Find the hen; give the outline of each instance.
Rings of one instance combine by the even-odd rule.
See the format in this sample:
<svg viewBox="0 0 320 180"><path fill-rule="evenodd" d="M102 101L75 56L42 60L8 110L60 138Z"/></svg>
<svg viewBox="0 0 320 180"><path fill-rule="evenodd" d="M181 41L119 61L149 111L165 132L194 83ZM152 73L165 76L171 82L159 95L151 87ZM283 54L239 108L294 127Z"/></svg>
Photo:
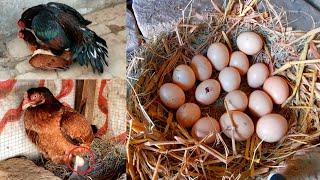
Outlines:
<svg viewBox="0 0 320 180"><path fill-rule="evenodd" d="M32 40L38 46L45 45L54 55L60 55L66 51L70 51L72 55L71 60L79 62L80 65L91 65L95 73L96 69L99 73L103 73L104 69L104 65L108 65L106 58L108 54L106 41L100 37L94 32L87 27L91 22L83 18L81 14L71 7L61 3L50 2L50 3L32 7L23 12L19 21L18 24L21 30L25 30L26 29L32 31L35 36ZM19 31L23 34L26 31Z"/></svg>
<svg viewBox="0 0 320 180"><path fill-rule="evenodd" d="M24 121L26 133L31 141L35 144L46 159L49 159L58 164L68 164L70 152L72 151L73 155L84 153L84 148L76 148L79 147L89 147L94 138L95 129L88 123L84 117L74 110L66 106L59 102L47 88L43 87L31 88L25 93L22 108L24 111Z"/></svg>

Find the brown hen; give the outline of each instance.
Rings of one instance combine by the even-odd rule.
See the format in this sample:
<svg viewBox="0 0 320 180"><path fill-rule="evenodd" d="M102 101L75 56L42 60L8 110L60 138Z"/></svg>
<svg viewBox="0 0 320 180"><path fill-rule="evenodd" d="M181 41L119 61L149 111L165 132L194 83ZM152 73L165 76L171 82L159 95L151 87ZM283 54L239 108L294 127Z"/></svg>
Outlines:
<svg viewBox="0 0 320 180"><path fill-rule="evenodd" d="M93 129L83 116L71 108L65 106L57 100L47 88L44 87L32 88L28 90L24 96L23 104L24 116L24 121L26 132L31 141L36 144L38 148L45 158L49 159L58 164L69 164L69 154L71 150L75 155L83 153L83 149L79 148L75 152L74 149L82 146L89 147L94 138Z"/></svg>

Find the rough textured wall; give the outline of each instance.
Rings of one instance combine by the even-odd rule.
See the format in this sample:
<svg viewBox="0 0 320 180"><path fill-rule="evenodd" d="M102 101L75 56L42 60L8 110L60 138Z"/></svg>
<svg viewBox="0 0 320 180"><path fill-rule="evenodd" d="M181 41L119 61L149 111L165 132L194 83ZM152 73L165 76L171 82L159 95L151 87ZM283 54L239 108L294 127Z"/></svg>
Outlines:
<svg viewBox="0 0 320 180"><path fill-rule="evenodd" d="M100 9L117 4L123 2L125 2L125 0L0 0L0 40L9 36L17 31L16 23L18 19L19 19L22 12L26 9L35 5L41 4L53 1L67 4L73 7L79 11L80 13L85 14L91 12L95 10Z"/></svg>

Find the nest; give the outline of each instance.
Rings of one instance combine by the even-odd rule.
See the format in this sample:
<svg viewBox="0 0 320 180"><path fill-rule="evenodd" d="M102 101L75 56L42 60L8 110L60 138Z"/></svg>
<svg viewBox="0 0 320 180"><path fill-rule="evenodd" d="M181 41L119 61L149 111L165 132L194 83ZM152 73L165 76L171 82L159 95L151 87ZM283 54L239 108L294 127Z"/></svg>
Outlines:
<svg viewBox="0 0 320 180"><path fill-rule="evenodd" d="M186 15L187 10L192 8L192 0L183 11L183 17L176 27L174 31L161 35L155 40L146 44L134 52L130 58L127 75L129 85L127 106L130 123L127 156L127 171L133 179L195 179L240 179L261 177L266 175L275 168L283 167L283 163L297 152L312 149L319 145L320 128L319 123L320 87L318 83L320 64L320 55L316 49L320 44L320 39L317 34L320 28L314 29L308 32L293 31L286 23L286 12L277 12L273 6L267 0L260 2L252 0L245 3L230 0L222 12L211 0L215 11L201 15L189 13ZM172 81L172 71L178 64L189 64L195 54L204 54L211 43L216 42L224 42L231 50L236 50L236 37L243 31L254 31L261 35L265 41L263 50L256 55L249 57L251 63L262 62L268 65L273 75L278 75L287 79L291 90L289 98L280 106L274 106L274 112L280 113L288 120L289 130L284 138L276 143L266 143L259 139L255 134L245 142L233 142L222 133L218 134L215 143L207 145L194 139L190 135L190 130L182 127L175 121L175 111L168 109L161 104L158 94L158 90L162 84ZM219 100L210 106L201 106L202 116L209 115L217 120L225 111L223 100L226 94L222 93ZM186 102L193 101L194 90L186 92ZM248 93L252 90L243 84L240 89ZM217 78L217 71L212 77ZM241 82L247 82L243 78Z"/></svg>
<svg viewBox="0 0 320 180"><path fill-rule="evenodd" d="M94 167L92 171L84 175L78 175L74 173L67 165L57 165L51 161L47 161L42 164L43 167L53 173L57 176L64 180L69 179L79 179L88 180L93 179L97 180L102 179L100 180L109 179L116 179L120 177L125 171L125 149L123 144L116 143L106 139L101 139L95 138L91 145L91 149L95 155L95 163Z"/></svg>

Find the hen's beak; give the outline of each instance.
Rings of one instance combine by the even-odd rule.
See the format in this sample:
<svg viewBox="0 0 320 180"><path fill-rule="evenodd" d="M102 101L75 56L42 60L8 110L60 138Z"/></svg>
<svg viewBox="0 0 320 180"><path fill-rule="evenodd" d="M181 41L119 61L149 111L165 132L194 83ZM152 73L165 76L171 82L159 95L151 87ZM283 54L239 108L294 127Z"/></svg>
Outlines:
<svg viewBox="0 0 320 180"><path fill-rule="evenodd" d="M27 93L25 93L24 96L22 104L22 110L26 110L28 107L32 106L32 102L30 101Z"/></svg>

